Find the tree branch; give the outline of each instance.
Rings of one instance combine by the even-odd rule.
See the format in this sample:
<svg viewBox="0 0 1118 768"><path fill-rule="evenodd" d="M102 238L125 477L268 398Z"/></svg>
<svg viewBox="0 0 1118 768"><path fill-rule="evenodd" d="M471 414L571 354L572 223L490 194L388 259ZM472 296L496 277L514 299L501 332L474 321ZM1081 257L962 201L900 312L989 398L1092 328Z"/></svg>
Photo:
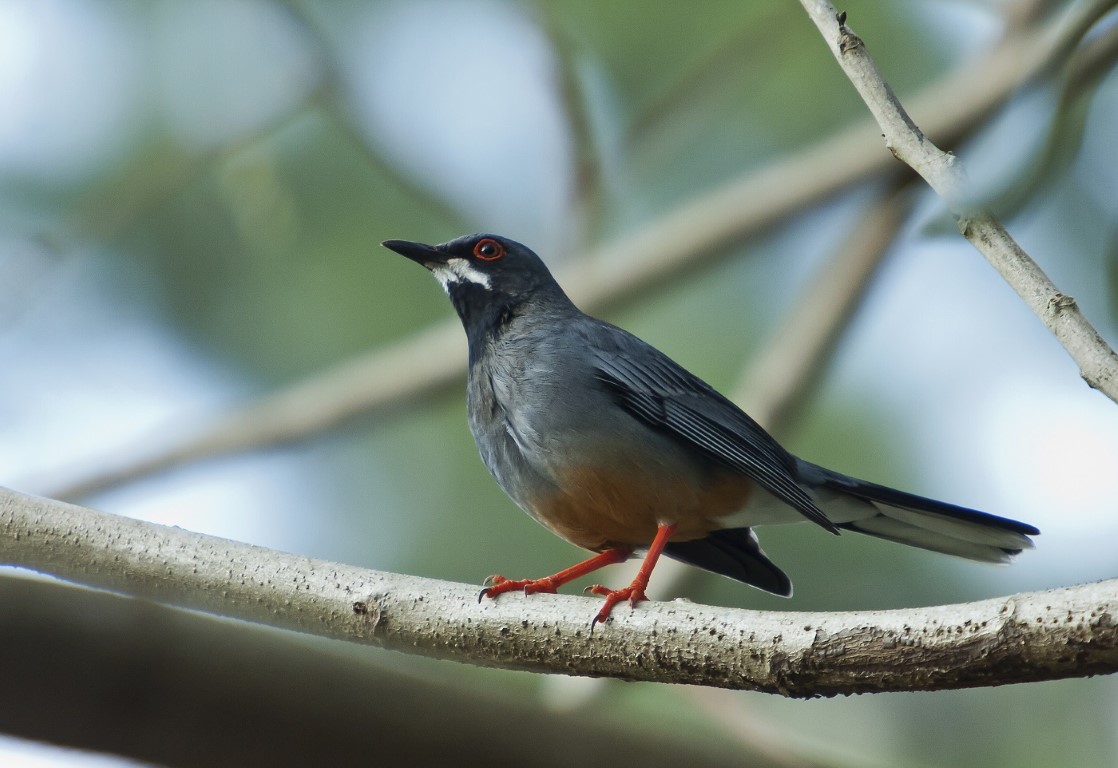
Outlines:
<svg viewBox="0 0 1118 768"><path fill-rule="evenodd" d="M878 71L862 40L847 28L833 7L824 0L800 0L803 6L823 36L839 64L874 116L883 133L890 151L922 176L956 216L961 232L982 254L1049 329L1076 362L1085 381L1118 403L1118 356L1082 314L1073 298L1062 293L1040 268L989 212L974 208L969 198L967 179L962 161L954 155L940 150L915 124ZM1098 2L1093 7L1108 8L1113 2Z"/></svg>
<svg viewBox="0 0 1118 768"><path fill-rule="evenodd" d="M589 598L560 595L508 595L478 603L476 587L363 569L275 551L139 521L0 489L0 562L41 571L71 581L252 622L428 656L511 669L758 690L802 697L883 691L946 689L1084 676L1118 671L1118 580L959 605L891 611L823 613L763 612L692 605L686 602L650 603L622 612L592 635L588 622L598 603Z"/></svg>
<svg viewBox="0 0 1118 768"><path fill-rule="evenodd" d="M578 733L581 767L672 768L679 765L678 743L670 734L620 727L594 712L554 712L526 698L446 682L445 674L432 681L386 668L367 653L355 653L296 637L48 581L0 576L0 600L5 612L0 627L0 732L77 748L99 750L175 768L217 768L368 765L453 766L478 765L570 768L570 734ZM741 750L721 744L688 744L689 757L702 766L741 766ZM755 756L749 764L786 768L776 757Z"/></svg>

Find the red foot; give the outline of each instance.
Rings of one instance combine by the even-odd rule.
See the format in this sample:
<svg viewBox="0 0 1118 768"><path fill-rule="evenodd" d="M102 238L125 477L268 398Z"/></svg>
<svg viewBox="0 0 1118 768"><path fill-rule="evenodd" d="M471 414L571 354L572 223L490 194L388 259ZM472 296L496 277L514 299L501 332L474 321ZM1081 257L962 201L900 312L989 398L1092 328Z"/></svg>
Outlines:
<svg viewBox="0 0 1118 768"><path fill-rule="evenodd" d="M494 598L501 594L513 591L523 591L525 595L537 593L555 593L559 585L555 582L554 577L547 577L539 579L510 580L500 575L492 575L483 582L488 585L479 595L479 602L482 597Z"/></svg>
<svg viewBox="0 0 1118 768"><path fill-rule="evenodd" d="M559 587L575 579L608 565L624 561L632 551L628 548L616 547L604 551L580 563L576 564L550 576L538 579L511 580L499 575L489 576L484 583L488 586L479 593L479 601L486 596L493 598L510 591L521 590L526 594L541 593L555 593Z"/></svg>
<svg viewBox="0 0 1118 768"><path fill-rule="evenodd" d="M661 523L658 527L656 535L634 579L629 586L619 590L610 590L600 585L595 585L590 588L591 592L605 597L604 605L591 622L591 633L597 624L605 622L609 617L613 608L617 603L628 600L632 607L647 599L645 591L652 571L664 547L676 530L675 523Z"/></svg>
<svg viewBox="0 0 1118 768"><path fill-rule="evenodd" d="M601 585L594 585L587 591L605 597L604 605L592 621L591 629L597 624L605 622L609 617L615 605L626 600L635 607L639 602L647 600L645 592L646 583L640 583L639 579L633 582L627 587L617 590L611 590Z"/></svg>
<svg viewBox="0 0 1118 768"><path fill-rule="evenodd" d="M487 586L479 593L479 601L486 596L493 598L510 591L521 590L526 594L556 592L557 588L571 581L608 565L625 561L633 551L630 547L620 546L604 550L593 557L548 577L532 580L511 580L499 575L490 576L486 581ZM633 606L647 599L645 592L652 570L666 544L676 530L675 523L661 523L634 580L628 587L618 590L610 590L600 585L593 586L588 591L605 597L605 603L591 623L591 632L595 625L606 621L615 605L627 599Z"/></svg>

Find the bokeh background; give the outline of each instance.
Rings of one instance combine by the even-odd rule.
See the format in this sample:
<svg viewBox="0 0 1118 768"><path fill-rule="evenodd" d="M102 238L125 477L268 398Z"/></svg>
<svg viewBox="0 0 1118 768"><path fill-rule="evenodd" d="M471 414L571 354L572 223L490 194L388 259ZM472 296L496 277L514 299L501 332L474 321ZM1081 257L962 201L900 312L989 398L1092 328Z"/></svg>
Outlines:
<svg viewBox="0 0 1118 768"><path fill-rule="evenodd" d="M557 270L568 270L715 189L864 120L866 112L798 3L453 0L375 2L0 0L0 484L45 495L174 442L238 407L452 317L445 296L422 269L378 247L388 237L438 242L473 231L494 231L530 244ZM1006 569L977 565L848 535L837 541L810 526L760 531L763 544L797 584L791 602L701 573L658 594L729 606L801 610L889 608L969 600L1118 576L1118 407L1084 385L1073 362L982 258L961 239L932 194L923 191L809 396L779 430L797 454L844 472L1028 521L1042 528L1037 548ZM472 583L495 571L518 577L548 574L582 556L515 509L482 468L466 426L461 384L400 403L277 448L196 462L81 497L89 506L299 553L382 569ZM895 694L801 703L764 695L558 679L478 669L369 650L371 659L467 692L481 688L537 710L580 708L688 740L698 734L749 750L769 748L795 765L1113 766L1118 760L1118 681L1108 678L935 694ZM1024 246L1112 343L1117 342L1118 78L1105 61L1097 78L1067 98L1065 60L1018 92L957 146L978 188ZM730 390L882 190L873 177L803 209L598 312L652 342L721 389ZM1022 25L1054 25L1065 3L848 1L844 9L903 101L987 51ZM123 765L121 759L67 753L15 739L0 739L0 764ZM1108 17L1091 34L1114 34Z"/></svg>

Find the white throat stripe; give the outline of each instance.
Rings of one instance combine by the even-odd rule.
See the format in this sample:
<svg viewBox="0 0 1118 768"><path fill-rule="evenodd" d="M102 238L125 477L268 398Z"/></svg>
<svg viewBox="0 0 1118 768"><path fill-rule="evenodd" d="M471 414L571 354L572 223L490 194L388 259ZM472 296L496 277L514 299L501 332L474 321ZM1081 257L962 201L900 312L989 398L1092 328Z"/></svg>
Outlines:
<svg viewBox="0 0 1118 768"><path fill-rule="evenodd" d="M432 272L446 290L450 282L470 282L481 286L487 289L491 288L491 282L489 276L472 267L464 258L452 258L447 260L446 265L439 265L433 268Z"/></svg>

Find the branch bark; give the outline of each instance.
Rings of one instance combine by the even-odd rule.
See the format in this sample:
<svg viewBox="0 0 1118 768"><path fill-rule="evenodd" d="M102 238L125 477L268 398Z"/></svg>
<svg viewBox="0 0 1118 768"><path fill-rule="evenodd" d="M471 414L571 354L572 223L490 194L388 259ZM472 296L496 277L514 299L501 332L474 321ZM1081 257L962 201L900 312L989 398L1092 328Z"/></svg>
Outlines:
<svg viewBox="0 0 1118 768"><path fill-rule="evenodd" d="M0 625L0 732L77 748L104 751L174 768L213 768L396 765L426 766L509 765L537 768L570 768L570 736L578 734L581 768L674 768L679 765L679 741L647 728L629 729L585 712L556 712L524 698L452 683L444 675L431 681L380 666L370 653L350 652L312 640L47 581L0 576L0 600L5 616ZM702 766L741 766L741 750L723 743L688 743L689 757ZM755 756L750 765L783 767L776 757Z"/></svg>
<svg viewBox="0 0 1118 768"><path fill-rule="evenodd" d="M913 168L944 201L956 217L961 232L1002 276L1032 311L1040 318L1079 366L1081 375L1088 384L1118 403L1118 356L1082 314L1073 298L1061 292L991 213L974 207L969 196L967 179L962 161L953 154L940 150L915 124L877 69L862 40L849 29L831 4L823 0L800 0L803 6L821 33L839 64L875 118L893 155ZM1096 2L1093 7L1102 9L1111 7L1113 2Z"/></svg>
<svg viewBox="0 0 1118 768"><path fill-rule="evenodd" d="M510 669L759 690L801 698L865 692L962 688L1118 672L1118 580L964 604L893 611L825 613L761 612L693 605L682 601L642 604L591 633L588 622L598 603L589 598L560 595L508 595L477 603L477 587L375 571L293 555L144 522L0 489L0 562L48 573L66 580L270 626L440 658Z"/></svg>

